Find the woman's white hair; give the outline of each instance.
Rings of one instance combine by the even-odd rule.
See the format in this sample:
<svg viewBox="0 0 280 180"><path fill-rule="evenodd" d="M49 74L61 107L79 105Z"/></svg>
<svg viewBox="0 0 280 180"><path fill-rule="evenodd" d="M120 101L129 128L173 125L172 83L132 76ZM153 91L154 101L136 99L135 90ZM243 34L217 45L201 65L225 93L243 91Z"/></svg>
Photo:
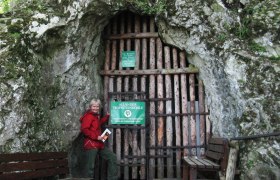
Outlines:
<svg viewBox="0 0 280 180"><path fill-rule="evenodd" d="M99 104L97 105L101 106L101 101L98 99L93 99L90 101L89 108L94 104Z"/></svg>

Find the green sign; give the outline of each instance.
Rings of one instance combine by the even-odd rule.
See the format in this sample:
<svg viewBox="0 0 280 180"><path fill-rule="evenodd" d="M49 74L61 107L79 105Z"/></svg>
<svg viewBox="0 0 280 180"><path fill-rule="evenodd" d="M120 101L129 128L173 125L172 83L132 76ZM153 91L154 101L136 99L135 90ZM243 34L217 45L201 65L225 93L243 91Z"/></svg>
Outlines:
<svg viewBox="0 0 280 180"><path fill-rule="evenodd" d="M123 51L122 54L122 67L135 67L135 51Z"/></svg>
<svg viewBox="0 0 280 180"><path fill-rule="evenodd" d="M125 101L111 101L110 107L110 111L111 117L110 115L111 124L141 124L141 125L145 124L145 102Z"/></svg>

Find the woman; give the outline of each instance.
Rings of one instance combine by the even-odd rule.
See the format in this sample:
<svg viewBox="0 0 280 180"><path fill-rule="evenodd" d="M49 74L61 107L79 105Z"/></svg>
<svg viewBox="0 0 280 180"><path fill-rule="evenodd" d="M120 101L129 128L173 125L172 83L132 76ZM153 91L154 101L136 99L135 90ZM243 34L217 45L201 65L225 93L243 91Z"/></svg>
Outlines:
<svg viewBox="0 0 280 180"><path fill-rule="evenodd" d="M117 169L117 162L116 155L112 152L106 147L104 145L101 135L102 134L101 127L102 124L108 121L110 114L107 113L103 118L100 118L99 112L100 110L100 100L94 99L90 102L89 108L84 115L80 118L81 124L81 131L84 135L85 136L84 143L84 149L85 149L89 157L86 168L87 166L88 177L92 178L94 173L95 157L96 159L97 152L103 159L107 160L108 164L108 180L113 180L117 179L118 174Z"/></svg>

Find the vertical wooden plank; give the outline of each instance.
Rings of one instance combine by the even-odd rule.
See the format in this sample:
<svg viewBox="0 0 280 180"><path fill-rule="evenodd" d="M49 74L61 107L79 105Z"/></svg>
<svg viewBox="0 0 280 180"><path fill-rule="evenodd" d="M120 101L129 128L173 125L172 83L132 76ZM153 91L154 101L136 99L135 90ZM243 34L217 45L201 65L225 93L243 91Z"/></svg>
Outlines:
<svg viewBox="0 0 280 180"><path fill-rule="evenodd" d="M208 144L209 138L210 140L211 132L211 122L209 116L210 115L206 115L205 120L206 118L205 122L206 120L206 144ZM205 111L208 112L209 112L208 108L205 104Z"/></svg>
<svg viewBox="0 0 280 180"><path fill-rule="evenodd" d="M198 87L199 95L199 112L201 113L205 113L205 109L204 106L205 108L204 97L204 88L202 80L199 80L199 89ZM206 145L205 142L205 135L206 131L205 126L205 116L202 114L200 114L200 144L202 145ZM205 148L201 148L201 155L204 155L205 153Z"/></svg>
<svg viewBox="0 0 280 180"><path fill-rule="evenodd" d="M109 88L109 84L110 78L107 76L105 76L104 79L104 103L105 101L104 110L105 111L104 113L107 111L109 111L109 94L108 96ZM105 60L104 70L108 70L110 69L111 53L112 55L111 49L111 45L112 45L110 40L106 40ZM105 173L105 171L100 170L98 175L100 180L101 178ZM109 25L106 33L109 35L111 34L111 28ZM101 161L99 161L101 164L101 168L102 170L105 166L103 162L102 164Z"/></svg>
<svg viewBox="0 0 280 180"><path fill-rule="evenodd" d="M177 75L174 75L174 106L175 114L179 114L180 112L180 96L179 75L175 74ZM175 116L175 131L174 136L176 133L176 146L181 146L181 125L180 121L181 117L179 116ZM181 176L181 161L182 157L181 154L182 154L180 149L176 149L176 178L180 178ZM172 49L173 57L173 65L174 69L178 68L178 56L177 49L175 48Z"/></svg>
<svg viewBox="0 0 280 180"><path fill-rule="evenodd" d="M116 69L117 52L117 40L113 40L112 43L112 53L111 68L109 69L114 70ZM111 134L109 139L108 140L108 145L109 149L113 151L114 134L114 130L112 130L112 134ZM115 77L113 76L112 75L109 79L109 92L114 92L114 81ZM113 34L117 34L117 23L116 16L113 24Z"/></svg>
<svg viewBox="0 0 280 180"><path fill-rule="evenodd" d="M149 43L149 48L150 60L149 58L150 69L155 69L155 38L150 38ZM149 142L150 146L155 146L155 117L150 117L150 136ZM151 99L155 98L155 75L149 75L149 98ZM155 176L155 160L154 158L150 158L149 161L149 178L147 179L153 179ZM155 23L153 18L151 18L150 21L150 32L155 32ZM156 102L152 101L150 103L150 114L155 114L155 103ZM150 149L150 155L153 156L155 155L155 151L154 149Z"/></svg>
<svg viewBox="0 0 280 180"><path fill-rule="evenodd" d="M173 144L173 131L172 118L171 116L167 116L166 119L166 145L168 146L172 146ZM167 149L167 155L171 157L168 157L167 159L167 178L173 178L173 150L171 149ZM172 98L172 92L171 75L165 75L165 88L166 92L165 97L168 98ZM165 70L166 69L171 69L171 65L170 58L171 60L170 48L169 46L165 46L164 49ZM171 100L167 100L169 101L166 101L166 114L172 114L172 104Z"/></svg>
<svg viewBox="0 0 280 180"><path fill-rule="evenodd" d="M238 157L239 145L238 141L231 141L230 144L230 149L229 154L228 165L226 171L226 178L224 179L229 180L234 180L235 178L235 174L237 158Z"/></svg>
<svg viewBox="0 0 280 180"><path fill-rule="evenodd" d="M111 66L111 58L112 54L111 49L112 44L110 40L107 40L106 43L106 50L105 65L104 69L106 70L110 70ZM110 78L107 76L105 76L104 81L104 91L105 105L104 109L105 111L109 111L109 97L108 95L110 83ZM103 162L102 164L100 159L101 169L99 172L100 173L99 176L101 180L103 180L103 176L105 173L105 171L101 171L104 169L105 165ZM111 33L111 28L112 27L108 26L107 33L109 36Z"/></svg>
<svg viewBox="0 0 280 180"><path fill-rule="evenodd" d="M190 74L189 77L190 93L190 113L196 113L195 112L195 83L194 74ZM191 145L194 146L196 145L196 124L195 115L193 114L190 117L191 136ZM192 155L196 155L196 148L192 148L191 151L192 151Z"/></svg>
<svg viewBox="0 0 280 180"><path fill-rule="evenodd" d="M109 100L108 94L109 84L109 78L110 77L106 76L104 78L104 104L105 102L104 107L105 111L109 110L108 100ZM110 40L106 40L106 43L105 48L106 46L105 55L105 59L104 70L109 70L110 66L110 58L111 54L110 49L111 45ZM107 31L108 36L110 33L110 27L108 26Z"/></svg>
<svg viewBox="0 0 280 180"><path fill-rule="evenodd" d="M135 65L134 69L136 70L139 69L140 51L140 39L135 39L134 43L135 51ZM137 132L136 128L135 130L134 128L132 131L132 154L136 156L139 155L137 150L138 150ZM134 20L135 26L135 33L139 33L140 31L140 20L139 15L135 15L135 22ZM134 77L133 78L133 90L134 92L138 92L138 77L136 76ZM135 165L132 169L132 177L133 179L137 179L138 173L138 167L136 166ZM137 163L137 159L135 158L133 158L133 163L135 164ZM134 97L137 98L139 97ZM135 124L134 126L136 126Z"/></svg>
<svg viewBox="0 0 280 180"><path fill-rule="evenodd" d="M195 104L195 114L196 112L195 119L195 130L196 128L195 132L196 130L195 134L196 132L195 138L196 136L196 145L200 145L201 144L200 135L201 130L200 129L200 123L199 108L199 100L197 101L196 99ZM202 148L198 147L196 149L196 155L197 157L201 157L201 149ZM197 91L199 90L197 89L196 89Z"/></svg>
<svg viewBox="0 0 280 180"><path fill-rule="evenodd" d="M182 74L180 75L181 83L181 109L182 113L187 113L188 111L187 112L188 107L187 102L188 101L187 96L187 79L186 74ZM189 134L188 129L188 118L187 116L183 116L182 119L182 130L183 146L187 146L189 144L188 139ZM180 52L179 57L180 55L180 66L181 68L186 67L186 65L185 52ZM186 147L184 150L184 156L188 155L188 150Z"/></svg>
<svg viewBox="0 0 280 180"><path fill-rule="evenodd" d="M129 131L130 130L126 129L124 131L124 154L125 156L129 155ZM126 16L127 22L127 33L131 33L131 16L129 14ZM124 90L125 92L129 91L129 78L127 75L124 79ZM128 180L129 179L129 168L130 167L126 166L124 168L124 179ZM131 48L131 41L132 40L128 39L126 41L126 50L130 50ZM128 162L128 160L126 157L125 159L125 163L127 166Z"/></svg>
<svg viewBox="0 0 280 180"><path fill-rule="evenodd" d="M144 38L142 40L142 69L147 69L147 40L148 39ZM146 155L146 131L145 129L141 129L141 155L144 156ZM140 179L146 179L146 159L142 157L141 162L140 175ZM145 75L141 77L141 92L146 92L146 80L147 76ZM143 24L142 22L143 28L142 32L147 32L147 24L146 17L143 18Z"/></svg>
<svg viewBox="0 0 280 180"><path fill-rule="evenodd" d="M111 53L111 42L110 40L106 40L106 44L105 57L105 61L104 68L105 70L109 70L110 69ZM104 110L107 111L109 110L109 98L108 94L109 88L109 78L110 77L106 76L104 78L104 100L105 104L104 106ZM100 172L94 176L98 177L96 176L100 177L104 175L106 173L100 171L96 171L94 172ZM109 35L111 31L111 27L109 25L106 33ZM104 167L104 163L102 163L101 168Z"/></svg>
<svg viewBox="0 0 280 180"><path fill-rule="evenodd" d="M164 130L164 118L161 116L160 115L157 119L157 146L163 146ZM156 41L157 49L157 67L158 69L162 69L163 67L162 63L163 59L162 54L162 43L159 37ZM157 75L157 98L163 98L163 75ZM158 158L157 161L157 172L158 178L163 178L164 172L164 163L163 158ZM164 112L164 105L163 101L159 100L157 106L157 113L159 114L163 114ZM163 150L161 149L160 148L157 152L158 155L163 155Z"/></svg>
<svg viewBox="0 0 280 180"><path fill-rule="evenodd" d="M116 153L118 162L120 162L121 158L121 151L123 143L121 140L123 139L121 138L122 134L121 129L117 128L119 129L116 129ZM118 64L119 62L118 67L120 71L122 69L121 60L121 56L122 52L124 49L124 41L122 38L119 43L119 56L117 58L119 59ZM123 77L119 76L117 78L117 92L122 92L122 78ZM124 15L123 15L119 18L121 19L120 26L120 32L121 34L124 33L124 24L125 26L124 19ZM120 170L120 169L118 166L119 177L121 173ZM119 96L118 98L120 99Z"/></svg>

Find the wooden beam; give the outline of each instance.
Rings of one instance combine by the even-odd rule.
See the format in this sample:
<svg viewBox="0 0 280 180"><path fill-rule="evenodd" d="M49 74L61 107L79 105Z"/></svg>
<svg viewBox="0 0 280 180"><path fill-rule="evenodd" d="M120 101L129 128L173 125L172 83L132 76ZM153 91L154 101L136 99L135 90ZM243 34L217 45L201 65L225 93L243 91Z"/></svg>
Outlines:
<svg viewBox="0 0 280 180"><path fill-rule="evenodd" d="M108 76L123 76L134 75L132 76L139 75L152 75L169 74L194 74L199 72L197 68L188 68L189 67L185 68L169 69L154 69L136 70L101 70L100 73L101 75Z"/></svg>
<svg viewBox="0 0 280 180"><path fill-rule="evenodd" d="M104 39L112 40L125 39L135 39L140 38L138 39L143 38L155 38L159 37L157 32L144 32L140 33L129 33L121 34L111 35L108 37L104 37Z"/></svg>

